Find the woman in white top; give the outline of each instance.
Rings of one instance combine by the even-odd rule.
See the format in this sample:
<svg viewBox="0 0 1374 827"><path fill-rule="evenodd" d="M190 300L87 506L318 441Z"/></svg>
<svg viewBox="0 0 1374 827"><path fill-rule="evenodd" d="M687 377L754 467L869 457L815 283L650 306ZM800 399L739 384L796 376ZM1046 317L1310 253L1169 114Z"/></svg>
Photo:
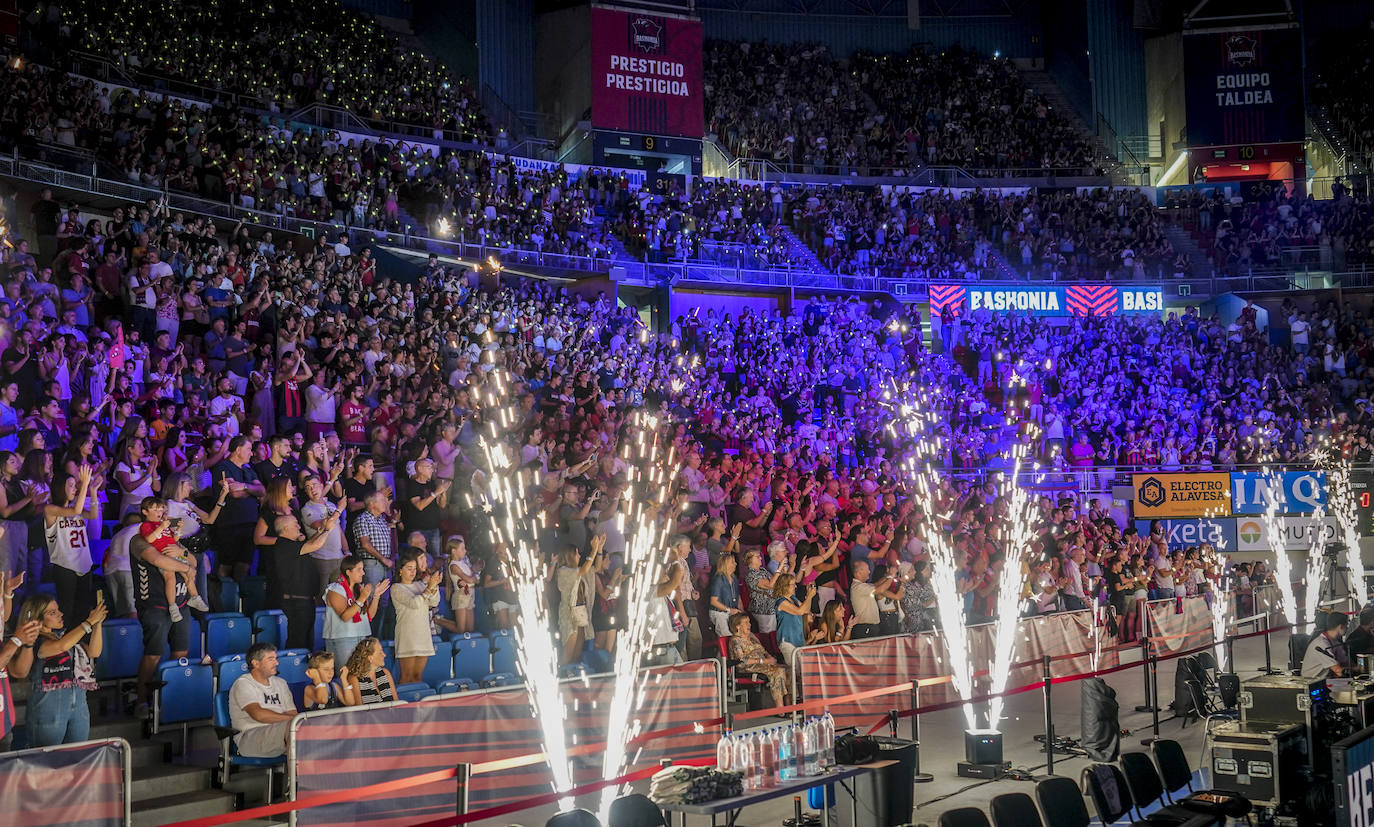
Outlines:
<svg viewBox="0 0 1374 827"><path fill-rule="evenodd" d="M596 560L605 544L604 536L597 534L590 539L590 551L579 566L577 547L568 545L561 555L560 565L554 574L560 597L558 622L563 648L561 664L570 664L579 661L584 642L593 636L590 614L592 603L596 596L595 577L594 573Z"/></svg>
<svg viewBox="0 0 1374 827"><path fill-rule="evenodd" d="M124 515L138 511L144 498L155 495L160 487L156 458L146 456L146 449L142 440L137 438L131 438L125 442L123 451L114 470L117 486L121 494L118 516L121 520Z"/></svg>
<svg viewBox="0 0 1374 827"><path fill-rule="evenodd" d="M178 543L198 557L210 549L210 531L204 527L215 523L229 495L229 480L221 479L217 498L214 507L207 513L190 499L194 489L191 474L184 471L169 475L162 488L166 492L167 517L178 538ZM203 564L197 565L196 584L198 594L208 595L208 567Z"/></svg>
<svg viewBox="0 0 1374 827"><path fill-rule="evenodd" d="M407 550L400 559L397 571L397 580L391 591L396 613L395 642L401 684L420 682L428 660L435 654L432 637L434 630L431 620L432 610L440 601L439 588L444 572L435 570L418 579L420 550Z"/></svg>
<svg viewBox="0 0 1374 827"><path fill-rule="evenodd" d="M60 498L61 504L50 502L42 507L46 542L52 566L50 572L55 585L58 605L66 616L81 617L91 611L93 594L91 546L86 520L99 520L99 503L95 492L91 490L92 468L83 463L79 468L77 477L67 477Z"/></svg>
<svg viewBox="0 0 1374 827"><path fill-rule="evenodd" d="M362 557L351 555L341 560L337 579L323 592L326 606L323 634L327 649L335 655L336 662L346 662L360 641L371 635L371 622L376 616L382 595L389 588L390 580L384 580L374 589L372 584L363 582L364 570Z"/></svg>

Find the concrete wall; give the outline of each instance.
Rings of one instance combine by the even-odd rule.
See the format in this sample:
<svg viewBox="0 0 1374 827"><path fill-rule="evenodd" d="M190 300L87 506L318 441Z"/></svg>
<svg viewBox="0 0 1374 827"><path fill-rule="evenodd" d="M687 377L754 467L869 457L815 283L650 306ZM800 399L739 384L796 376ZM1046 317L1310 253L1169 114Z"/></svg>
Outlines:
<svg viewBox="0 0 1374 827"><path fill-rule="evenodd" d="M1181 33L1171 33L1146 39L1144 46L1146 85L1146 109L1145 122L1148 134L1160 136L1164 160L1167 165L1174 156L1173 144L1179 140L1186 123L1183 46ZM1186 167L1181 176L1175 176L1171 181L1158 183L1186 183Z"/></svg>
<svg viewBox="0 0 1374 827"><path fill-rule="evenodd" d="M689 313L695 308L703 318L709 310L715 310L717 316L727 313L736 319L747 307L757 313L770 313L776 309L781 309L785 315L789 312L788 299L786 293L730 293L708 292L674 288L670 299L668 316L670 320Z"/></svg>
<svg viewBox="0 0 1374 827"><path fill-rule="evenodd" d="M591 103L590 6L557 10L538 15L534 18L535 71L535 101L538 111L549 114L553 117L558 135L566 134L590 111Z"/></svg>

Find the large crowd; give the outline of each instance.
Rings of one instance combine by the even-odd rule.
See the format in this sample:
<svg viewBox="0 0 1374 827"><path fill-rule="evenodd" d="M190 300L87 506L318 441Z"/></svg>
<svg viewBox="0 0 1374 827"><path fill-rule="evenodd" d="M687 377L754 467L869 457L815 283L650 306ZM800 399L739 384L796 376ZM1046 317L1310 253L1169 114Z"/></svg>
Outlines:
<svg viewBox="0 0 1374 827"><path fill-rule="evenodd" d="M427 128L435 138L448 134L462 141L490 143L493 131L472 85L423 53L407 47L370 18L332 0L264 4L233 0L188 4L171 0L111 8L83 0L25 4L25 32L40 47L63 58L75 50L105 57L131 73L192 83L228 100L230 95L246 99L257 109L273 113L290 113L313 102L342 108L383 129L393 123Z"/></svg>
<svg viewBox="0 0 1374 827"><path fill-rule="evenodd" d="M1185 193L1170 193L1166 198L1166 209L1184 216L1209 252L1216 272L1235 275L1296 269L1315 269L1339 273L1368 267L1374 260L1374 213L1367 195L1354 194L1344 182L1335 182L1330 199L1319 200L1311 194L1291 192L1279 185L1269 197L1250 199L1228 196L1219 189L1203 189Z"/></svg>
<svg viewBox="0 0 1374 827"><path fill-rule="evenodd" d="M395 637L401 684L418 676L431 653L430 632L510 626L514 607L503 548L492 541L481 505L491 470L477 437L505 439L537 481L527 497L543 514L537 547L547 556L566 659L615 644L624 536L618 530L633 409L663 410L674 424L651 435L683 459L673 473L682 507L659 511L673 537L668 581L677 608L658 625L660 658L699 657L713 636L733 636L739 659L769 675L775 701L786 694L785 663L763 661L803 643L929 627L929 574L920 509L914 509L899 469L933 442L950 474L939 493L955 546L968 563L960 581L970 619L989 617L1000 558L999 493L984 472L1004 466L1018 442L1049 467L1109 465L1175 469L1306 459L1317 437L1332 434L1353 459L1371 460L1369 313L1334 301L1306 309L1287 303L1292 346L1272 346L1250 307L1230 326L1199 315L1073 319L1066 326L1023 316L944 312L936 349L927 348L920 323L894 304L815 300L792 313L686 314L661 333L646 330L635 309L539 281L509 279L492 291L434 259L411 278L386 278L366 247L345 237L305 241L181 220L160 204L128 206L102 222L56 202L45 190L16 221L33 229L6 253L0 379L0 508L7 591L70 652L82 617L95 629L107 614L142 622L147 653L135 703L143 703L164 643L185 652L188 617L219 602L222 582L258 572L289 621L287 646L308 646L316 604L327 607L324 633L334 668L366 683L338 693L338 703L395 696L375 636ZM1161 535L1142 536L1073 496L1040 502L1042 565L1029 579L1027 610L1047 612L1102 600L1128 638L1142 593L1206 594L1218 575L1201 548L1174 554ZM918 435L890 426L916 396L935 424ZM90 556L96 514L119 523L103 560ZM87 689L78 671L35 692Z"/></svg>
<svg viewBox="0 0 1374 827"><path fill-rule="evenodd" d="M955 47L938 54L916 49L901 55L856 54L841 60L819 45L724 41L707 41L704 56L707 127L736 157L766 159L786 171L851 176L910 174L927 166L959 166L970 170L1053 169L1092 169L1094 158L1091 145L1066 118L1026 85L1010 61L984 57Z"/></svg>
<svg viewBox="0 0 1374 827"><path fill-rule="evenodd" d="M414 220L490 246L669 260L734 246L766 265L800 263L794 233L826 270L849 274L890 268L953 278L997 272L997 257L1044 278L1159 277L1189 266L1163 236L1157 212L1136 190L964 192L709 184L654 194L611 172L532 171L482 151L430 153L380 142L339 145L318 134L289 133L242 109L157 102L145 94L106 95L88 81L12 65L0 74L0 134L12 149L81 148L130 181L340 225L344 231L310 239L183 216L158 198L95 215L43 192L7 209L0 330L0 617L14 621L0 664L30 681L27 744L83 740L105 618L137 618L145 647L130 713L145 714L157 661L189 650L190 618L226 605L226 582L265 577L268 606L285 612L289 649L311 646L316 607L324 607L324 649L311 655L307 707L385 702L424 673L435 635L512 627L511 553L490 532L491 444L519 457L565 663L612 653L626 624L625 531L631 441L658 441L673 485L652 511L669 537L652 632L656 662L709 656L717 639L783 703L794 649L806 644L933 629L929 532L946 533L962 565L957 585L970 623L991 618L1003 559L1006 499L993 475L1021 448L1046 468L1210 469L1306 460L1324 437L1354 461L1374 461L1371 312L1342 301L1284 302L1270 320L1291 335L1276 346L1252 305L1231 323L1197 313L1056 319L947 308L935 333L895 301L823 300L772 311L690 312L654 330L615 297L528 278L484 282L433 257L414 272L381 272L368 233ZM834 61L819 51L721 43L708 47L713 127L738 151L817 171L953 163L982 167L1086 165L1087 147L1000 63L958 53ZM358 24L344 12L320 31L283 32L303 7L246 9L236 43L259 51L284 37L270 61L241 64L199 7L152 6L100 15L79 4L38 9L39 23L90 48L123 50L142 67L290 105L318 99L388 120L442 112L436 127L486 133L465 92L383 40L349 51ZM1022 611L1040 613L1103 605L1120 639L1131 640L1143 598L1214 594L1224 577L1206 546L1172 550L1162 530L1118 526L1103 503L1066 491L1038 498ZM1218 248L1253 257L1270 231L1340 236L1345 256L1366 256L1367 204L1344 196L1331 205L1279 197L1247 206L1199 201ZM255 646L231 704L242 751L278 754L289 715L269 647ZM915 504L904 470L918 456L943 467L933 526ZM315 65L319 44L379 63L386 93L351 78L359 64ZM803 67L831 89L801 108L788 104ZM904 102L888 113L851 88L857 82ZM1268 582L1264 569L1234 571L1241 593ZM656 410L669 424L646 434L630 414ZM380 639L394 640L398 675L391 675ZM150 50L145 25L176 36Z"/></svg>

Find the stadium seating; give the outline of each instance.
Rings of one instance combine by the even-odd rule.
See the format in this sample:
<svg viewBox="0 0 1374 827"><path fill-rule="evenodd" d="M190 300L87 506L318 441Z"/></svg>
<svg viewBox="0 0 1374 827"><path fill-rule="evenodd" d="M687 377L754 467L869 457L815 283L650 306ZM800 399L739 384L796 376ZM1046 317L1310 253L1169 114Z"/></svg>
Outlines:
<svg viewBox="0 0 1374 827"><path fill-rule="evenodd" d="M217 690L229 688L238 677L249 672L249 666L243 654L230 654L220 656L214 660Z"/></svg>
<svg viewBox="0 0 1374 827"><path fill-rule="evenodd" d="M427 660L422 677L423 682L432 687L436 687L453 677L451 651L448 644L438 636L433 636L433 643L435 654Z"/></svg>
<svg viewBox="0 0 1374 827"><path fill-rule="evenodd" d="M252 642L253 628L249 618L236 612L210 613L206 619L206 653L212 658L219 658L225 655L246 653Z"/></svg>
<svg viewBox="0 0 1374 827"><path fill-rule="evenodd" d="M281 610L260 610L252 614L254 634L254 643L261 642L269 643L277 647L283 647L287 638L287 618Z"/></svg>
<svg viewBox="0 0 1374 827"><path fill-rule="evenodd" d="M410 702L418 701L436 694L436 690L427 684L421 683L412 683L398 686L396 690L398 699L403 701Z"/></svg>
<svg viewBox="0 0 1374 827"><path fill-rule="evenodd" d="M520 683L522 679L519 674L518 657L514 636L510 630L498 630L493 632L489 638L491 659L491 672L481 678L482 686L506 686Z"/></svg>
<svg viewBox="0 0 1374 827"><path fill-rule="evenodd" d="M450 642L452 654L452 668L451 673L454 679L467 681L473 685L480 684L484 678L492 672L489 643L486 637L480 634L468 632L457 636Z"/></svg>
<svg viewBox="0 0 1374 827"><path fill-rule="evenodd" d="M158 687L153 696L152 732L156 734L166 725L179 723L182 733L182 751L184 755L189 744L189 724L212 718L215 687L215 675L212 666L183 658L175 661L165 661L159 664L157 671Z"/></svg>
<svg viewBox="0 0 1374 827"><path fill-rule="evenodd" d="M143 653L142 628L137 620L123 619L107 619L103 625L103 648L101 656L95 662L97 680L102 681L129 679L136 676Z"/></svg>
<svg viewBox="0 0 1374 827"><path fill-rule="evenodd" d="M444 695L462 692L470 691L478 686L479 684L465 678L454 678L441 682L436 688L439 694Z"/></svg>

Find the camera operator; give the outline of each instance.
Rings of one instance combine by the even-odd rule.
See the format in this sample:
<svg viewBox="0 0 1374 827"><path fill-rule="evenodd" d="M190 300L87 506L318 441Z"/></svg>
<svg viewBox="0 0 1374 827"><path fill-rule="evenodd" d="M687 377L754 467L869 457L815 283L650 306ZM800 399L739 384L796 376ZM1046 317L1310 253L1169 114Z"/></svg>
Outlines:
<svg viewBox="0 0 1374 827"><path fill-rule="evenodd" d="M1308 678L1343 677L1350 664L1343 638L1347 619L1343 614L1333 612L1326 615L1321 624L1324 630L1309 642L1302 661L1301 675Z"/></svg>

